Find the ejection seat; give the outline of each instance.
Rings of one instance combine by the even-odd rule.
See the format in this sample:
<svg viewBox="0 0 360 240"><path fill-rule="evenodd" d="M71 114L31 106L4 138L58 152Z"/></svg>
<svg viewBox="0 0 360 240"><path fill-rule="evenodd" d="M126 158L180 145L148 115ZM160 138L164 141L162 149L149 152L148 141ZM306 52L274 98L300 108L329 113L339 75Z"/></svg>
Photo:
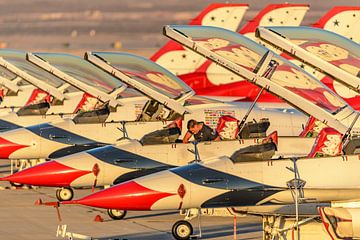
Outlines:
<svg viewBox="0 0 360 240"><path fill-rule="evenodd" d="M160 144L175 143L178 139L181 133L182 125L182 119L178 118L168 125L166 128L149 133L143 136L140 140L140 141L143 145Z"/></svg>
<svg viewBox="0 0 360 240"><path fill-rule="evenodd" d="M253 145L239 149L238 151L234 152L230 158L233 162L256 161L262 161L270 159L274 156L276 151L277 151L278 137L277 131L272 132L267 138L263 139L262 143L257 145Z"/></svg>
<svg viewBox="0 0 360 240"><path fill-rule="evenodd" d="M239 122L241 122L235 118L231 116L221 116L218 123L217 128L217 132L221 139L222 140L246 139L253 138L262 138L266 137L266 132L270 125L268 118L263 118L258 122L254 120L246 123L240 130Z"/></svg>

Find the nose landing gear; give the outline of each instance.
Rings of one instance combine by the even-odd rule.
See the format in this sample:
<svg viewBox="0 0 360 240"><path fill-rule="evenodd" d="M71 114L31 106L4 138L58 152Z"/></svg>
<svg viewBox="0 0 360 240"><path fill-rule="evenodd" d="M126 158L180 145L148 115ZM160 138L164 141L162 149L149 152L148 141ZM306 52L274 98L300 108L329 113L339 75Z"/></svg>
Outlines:
<svg viewBox="0 0 360 240"><path fill-rule="evenodd" d="M127 212L128 211L123 210L113 209L108 209L107 212L110 217L114 220L120 220L124 218L126 216Z"/></svg>
<svg viewBox="0 0 360 240"><path fill-rule="evenodd" d="M72 189L67 187L62 187L64 188L60 188L56 190L56 195L57 199L61 202L62 201L67 201L72 200L72 199L74 195L74 193Z"/></svg>
<svg viewBox="0 0 360 240"><path fill-rule="evenodd" d="M191 224L187 221L183 220L180 220L175 223L172 228L172 234L176 240L185 240L190 239L190 237L193 233L193 228Z"/></svg>

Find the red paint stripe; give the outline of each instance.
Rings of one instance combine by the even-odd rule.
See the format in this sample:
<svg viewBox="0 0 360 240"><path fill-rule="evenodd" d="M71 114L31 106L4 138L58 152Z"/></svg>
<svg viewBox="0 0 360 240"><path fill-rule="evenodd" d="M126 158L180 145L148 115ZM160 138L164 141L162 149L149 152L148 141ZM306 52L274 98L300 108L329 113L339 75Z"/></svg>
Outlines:
<svg viewBox="0 0 360 240"><path fill-rule="evenodd" d="M319 207L318 210L319 213L321 218L322 222L323 223L325 228L332 240L334 240L334 239L330 231L329 227L330 227L325 218L327 217L323 214L326 214L322 211L324 211L324 208Z"/></svg>
<svg viewBox="0 0 360 240"><path fill-rule="evenodd" d="M92 171L87 171L75 169L62 164L56 161L49 161L21 171L9 176L2 179L3 180L19 183L40 186L61 187L70 186L71 183L78 178L89 173L92 173Z"/></svg>
<svg viewBox="0 0 360 240"><path fill-rule="evenodd" d="M85 197L79 200L72 201L66 202L62 202L62 204L80 204L95 207L110 209L133 210L151 210L152 205L161 199L177 194L173 193L168 193L156 191L145 187L139 184L134 181L129 181L98 192Z"/></svg>
<svg viewBox="0 0 360 240"><path fill-rule="evenodd" d="M16 151L23 148L28 147L28 145L23 145L19 144L9 141L4 138L0 137L0 159L8 159L11 154Z"/></svg>

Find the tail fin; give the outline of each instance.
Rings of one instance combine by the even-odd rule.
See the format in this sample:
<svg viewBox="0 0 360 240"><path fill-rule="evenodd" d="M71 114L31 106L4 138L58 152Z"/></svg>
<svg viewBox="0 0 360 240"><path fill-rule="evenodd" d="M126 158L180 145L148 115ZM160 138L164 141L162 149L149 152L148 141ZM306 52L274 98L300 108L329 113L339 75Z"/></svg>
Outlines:
<svg viewBox="0 0 360 240"><path fill-rule="evenodd" d="M186 49L179 44L173 41L168 41L165 45L154 54L150 59L164 67L177 75L194 72L206 59L191 51ZM189 23L189 25L196 25L215 26L224 28L235 31L238 27L245 13L248 8L248 4L211 4Z"/></svg>
<svg viewBox="0 0 360 240"><path fill-rule="evenodd" d="M334 32L343 36L349 38L358 43L360 43L360 32L358 31L360 22L360 6L336 6L328 12L315 23L314 22L313 27L322 28Z"/></svg>
<svg viewBox="0 0 360 240"><path fill-rule="evenodd" d="M334 129L329 127L324 127L320 132L311 151L308 156L310 158L317 157L332 156L336 156L340 154L341 154L342 148L342 134L340 133Z"/></svg>
<svg viewBox="0 0 360 240"><path fill-rule="evenodd" d="M208 60L208 61L197 64L198 68L193 73L180 76L180 78L195 90L203 95L220 96L228 96L251 97L248 99L254 99L260 89L253 85L241 80L237 75ZM270 4L260 12L250 21L243 27L240 33L252 39L255 39L255 30L259 25L264 26L270 25L299 26L304 16L310 7L304 4ZM270 97L262 97L263 101L280 101L273 97L269 94L266 94ZM241 81L247 88L233 87L229 86L241 85Z"/></svg>
<svg viewBox="0 0 360 240"><path fill-rule="evenodd" d="M246 36L250 33L254 33L258 26L299 26L301 23L306 13L309 9L309 5L305 4L290 4L286 3L284 4L271 4L266 7L262 10L251 20L238 32L241 34L245 34Z"/></svg>

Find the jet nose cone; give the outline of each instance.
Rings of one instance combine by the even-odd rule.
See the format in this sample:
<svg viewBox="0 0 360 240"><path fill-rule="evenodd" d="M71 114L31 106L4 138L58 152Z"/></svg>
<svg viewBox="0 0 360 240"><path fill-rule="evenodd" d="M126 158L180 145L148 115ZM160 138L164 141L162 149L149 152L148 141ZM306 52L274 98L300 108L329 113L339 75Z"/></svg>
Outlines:
<svg viewBox="0 0 360 240"><path fill-rule="evenodd" d="M54 160L52 160L27 169L21 171L9 176L2 178L1 180L9 181L24 184L40 186L61 187L69 186L74 180L86 174L91 173L91 171L78 170L62 164Z"/></svg>
<svg viewBox="0 0 360 240"><path fill-rule="evenodd" d="M25 147L28 147L28 145L24 145L15 143L8 140L2 137L0 137L0 159L8 159L12 153L16 151Z"/></svg>
<svg viewBox="0 0 360 240"><path fill-rule="evenodd" d="M68 202L62 202L62 204L78 204L108 209L135 210L151 210L152 205L159 200L169 196L176 195L172 193L161 192L150 189L143 186L134 181L129 181L98 192L85 197L81 199Z"/></svg>

